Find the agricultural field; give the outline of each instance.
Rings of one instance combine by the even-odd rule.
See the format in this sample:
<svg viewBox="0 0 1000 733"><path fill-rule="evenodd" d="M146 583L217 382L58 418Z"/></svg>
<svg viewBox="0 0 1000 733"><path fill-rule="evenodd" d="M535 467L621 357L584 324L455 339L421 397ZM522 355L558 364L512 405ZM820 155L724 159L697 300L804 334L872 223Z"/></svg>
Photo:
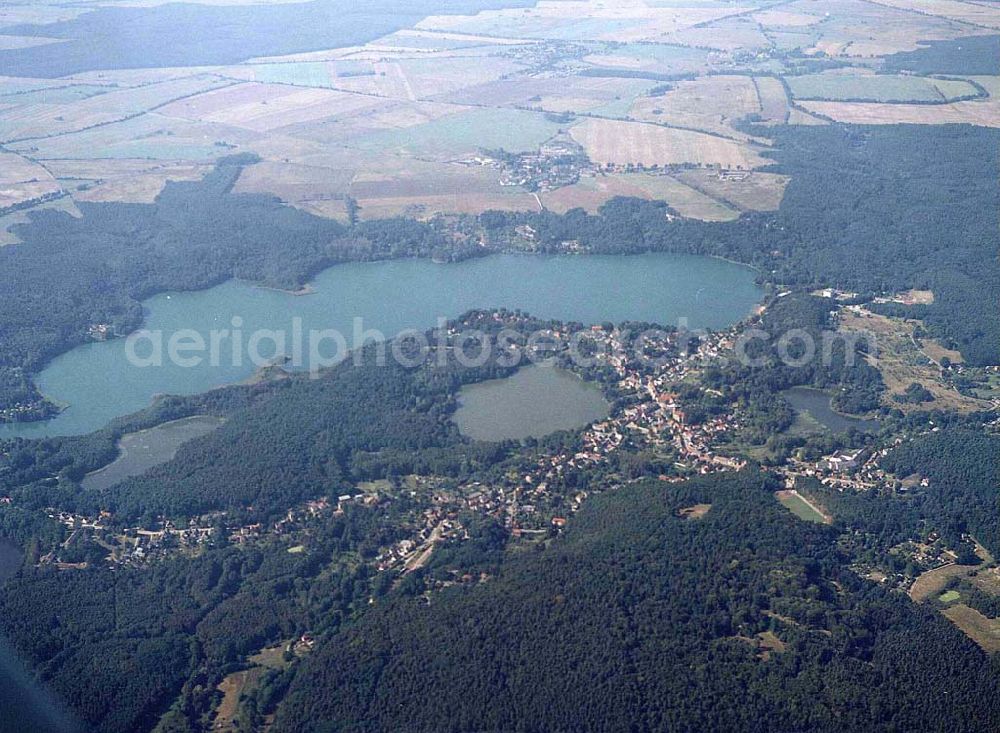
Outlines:
<svg viewBox="0 0 1000 733"><path fill-rule="evenodd" d="M692 506L683 508L678 511L678 516L683 519L692 520L698 520L704 518L712 508L712 504L697 504Z"/></svg>
<svg viewBox="0 0 1000 733"><path fill-rule="evenodd" d="M967 2L956 0L874 0L879 4L891 7L940 17L986 28L1000 29L1000 8L985 3Z"/></svg>
<svg viewBox="0 0 1000 733"><path fill-rule="evenodd" d="M231 126L177 119L154 113L134 117L123 121L69 134L31 140L5 146L10 149L42 161L55 159L92 160L115 158L172 161L210 161L231 153L239 147L248 144L258 136L247 130Z"/></svg>
<svg viewBox="0 0 1000 733"><path fill-rule="evenodd" d="M758 76L753 78L756 87L760 109L760 116L763 121L770 123L783 123L788 121L789 107L787 95L784 86L779 79L767 76Z"/></svg>
<svg viewBox="0 0 1000 733"><path fill-rule="evenodd" d="M662 40L682 45L716 49L720 51L731 52L743 49L767 48L769 42L760 25L750 17L736 14L727 14L714 22L695 25L666 35Z"/></svg>
<svg viewBox="0 0 1000 733"><path fill-rule="evenodd" d="M543 0L532 6L432 16L345 45L187 67L88 69L60 78L0 77L0 137L7 151L53 171L22 176L8 165L1 180L0 207L62 191L68 201L151 201L167 180L191 180L218 158L238 152L255 152L264 162L246 171L236 189L275 194L292 206L343 219L346 195L363 202L362 217L412 213L426 218L438 212L583 208L592 212L616 194L666 200L681 216L713 221L731 220L744 212L773 210L780 204L787 178L755 170L769 164L767 126L778 124L827 124L829 120L862 123L967 123L1000 127L999 98L953 102L983 89L1000 94L998 77L943 77L879 74L883 56L991 31L997 9L953 0L931 0L917 8L912 0L827 0L820 9L813 0L797 0L781 5L761 0L634 0L623 4L594 0ZM570 135L591 158L591 168L574 184L533 194L525 187L500 185L497 167L465 168L452 164L498 148L531 153L560 133ZM44 3L1 8L0 26L74 19L84 8ZM0 36L4 49L52 41L46 37ZM808 55L824 54L843 68L809 72ZM745 118L761 124L754 136L739 128ZM717 175L719 170L756 172L746 177ZM645 174L654 169L670 168L670 176ZM153 6L160 0L129 1L130 5ZM212 4L239 5L242 0L211 0ZM791 107L782 76L796 97Z"/></svg>
<svg viewBox="0 0 1000 733"><path fill-rule="evenodd" d="M933 597L940 595L951 580L968 574L972 568L963 565L951 564L924 572L915 581L909 591L910 598L916 602L921 602Z"/></svg>
<svg viewBox="0 0 1000 733"><path fill-rule="evenodd" d="M524 107L559 113L590 113L612 116L616 106L623 108L619 116L624 117L634 101L657 83L649 80L606 77L589 77L578 76L566 78L512 78L469 87L442 97L443 101L459 105Z"/></svg>
<svg viewBox="0 0 1000 733"><path fill-rule="evenodd" d="M985 616L977 610L963 604L958 603L943 610L942 613L970 638L990 654L1000 652L1000 619L992 619Z"/></svg>
<svg viewBox="0 0 1000 733"><path fill-rule="evenodd" d="M596 119L589 119L571 128L571 135L583 147L594 162L601 165L644 166L696 165L744 170L765 165L767 161L761 157L757 149L749 144L723 137L690 130L671 128L652 124Z"/></svg>
<svg viewBox="0 0 1000 733"><path fill-rule="evenodd" d="M814 75L790 76L786 80L795 98L801 100L944 103L960 98L977 96L978 90L968 82L959 80L940 80L927 77L863 74L818 74Z"/></svg>
<svg viewBox="0 0 1000 733"><path fill-rule="evenodd" d="M26 202L52 196L60 191L61 187L49 171L42 166L16 154L0 152L0 212Z"/></svg>
<svg viewBox="0 0 1000 733"><path fill-rule="evenodd" d="M820 507L812 499L808 499L795 490L781 490L775 494L778 501L796 516L802 520L821 524L831 524L834 519Z"/></svg>
<svg viewBox="0 0 1000 733"><path fill-rule="evenodd" d="M583 57L582 61L599 68L649 72L660 74L679 74L703 72L709 68L709 50L685 45L674 45L662 43L650 44L631 43L616 46Z"/></svg>
<svg viewBox="0 0 1000 733"><path fill-rule="evenodd" d="M741 211L770 211L777 210L784 195L784 190L790 179L785 175L755 171L733 175L721 174L714 170L693 169L678 172L676 176L679 180L717 200L725 203L731 207Z"/></svg>
<svg viewBox="0 0 1000 733"><path fill-rule="evenodd" d="M821 23L806 27L795 27L796 32L809 31L816 39L812 47L804 50L808 53L822 53L867 65L882 56L902 51L916 50L922 40L947 40L979 32L974 28L956 23L945 18L861 0L829 0L823 4L823 18ZM817 7L813 0L798 0L781 8L786 12L807 14L816 12Z"/></svg>
<svg viewBox="0 0 1000 733"><path fill-rule="evenodd" d="M361 218L367 219L408 214L422 219L437 213L475 213L488 209L522 211L539 209L538 198L518 188L500 186L495 171L486 168L447 163L409 162L401 169L398 160L387 159L380 172L367 168L356 176L349 188L349 193L359 202Z"/></svg>
<svg viewBox="0 0 1000 733"><path fill-rule="evenodd" d="M711 6L696 1L666 5L641 3L612 5L593 0L573 0L568 2L542 1L535 8L486 11L470 16L433 16L422 21L415 27L422 30L433 30L506 37L570 41L662 41L682 30L740 13L744 8L737 6Z"/></svg>
<svg viewBox="0 0 1000 733"><path fill-rule="evenodd" d="M993 97L986 100L967 101L944 104L904 104L845 102L806 101L799 104L808 112L840 122L855 124L969 124L1000 128L1000 103Z"/></svg>
<svg viewBox="0 0 1000 733"><path fill-rule="evenodd" d="M974 585L975 585L988 594L996 596L1000 595L1000 568L993 567L981 570L971 579Z"/></svg>
<svg viewBox="0 0 1000 733"><path fill-rule="evenodd" d="M202 122L208 122L244 128L260 134L297 124L301 124L375 106L379 100L329 89L300 88L276 84L244 83L194 97L168 105L159 111L163 116Z"/></svg>
<svg viewBox="0 0 1000 733"><path fill-rule="evenodd" d="M473 109L404 129L377 131L348 140L345 145L364 151L449 160L476 153L480 149L502 149L512 152L533 150L564 128L565 124L549 119L545 114L513 109Z"/></svg>
<svg viewBox="0 0 1000 733"><path fill-rule="evenodd" d="M230 85L229 81L206 76L194 76L187 79L179 79L113 91L70 102L56 103L29 103L0 110L0 140L7 142L30 138L41 138L91 128L152 111L169 103L210 89Z"/></svg>
<svg viewBox="0 0 1000 733"><path fill-rule="evenodd" d="M85 202L106 202L119 201L133 203L152 203L163 189L168 181L194 181L203 178L211 169L210 165L193 163L167 163L136 172L99 178L92 183L80 188L73 194L76 201ZM70 181L64 181L67 186Z"/></svg>
<svg viewBox="0 0 1000 733"><path fill-rule="evenodd" d="M948 409L967 412L988 408L988 403L959 394L941 378L940 368L933 360L931 353L941 353L941 346L933 347L929 354L913 336L915 327L921 322L884 316L864 310L858 311L842 309L838 317L840 329L851 332L872 333L877 347L874 354L867 356L869 362L879 370L887 388L884 399L886 405L905 411L933 409ZM915 405L894 401L893 396L902 394L911 383L920 384L934 396L932 402Z"/></svg>
<svg viewBox="0 0 1000 733"><path fill-rule="evenodd" d="M699 130L746 141L747 136L734 128L733 123L751 115L759 115L763 109L752 77L718 75L694 80L677 82L672 89L656 96L645 96L638 99L630 110L630 116L638 120L663 124L675 127Z"/></svg>
<svg viewBox="0 0 1000 733"><path fill-rule="evenodd" d="M560 213L576 208L582 208L594 214L607 200L617 196L623 196L665 201L683 217L709 221L728 221L739 217L739 211L671 176L642 173L625 173L621 174L605 174L581 179L578 183L541 194L542 201L547 209Z"/></svg>

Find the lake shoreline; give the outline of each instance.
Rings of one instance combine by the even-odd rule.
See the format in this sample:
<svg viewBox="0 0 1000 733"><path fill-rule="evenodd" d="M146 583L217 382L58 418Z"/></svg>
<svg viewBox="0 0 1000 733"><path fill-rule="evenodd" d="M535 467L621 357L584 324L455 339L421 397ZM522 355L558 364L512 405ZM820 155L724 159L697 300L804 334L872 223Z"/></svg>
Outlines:
<svg viewBox="0 0 1000 733"><path fill-rule="evenodd" d="M308 284L308 298L295 296L289 291L231 279L203 290L163 292L143 302L143 330L168 334L192 327L201 334L230 327L231 316L242 317L245 335L262 330L289 331L295 317L302 317L306 331L332 327L350 341L353 331L350 315L389 337L404 330L432 328L438 317L454 318L472 309L517 308L541 318L592 323L639 320L671 326L685 318L694 328L721 329L745 321L766 296L749 266L703 255L662 252L575 255L519 253L491 254L436 266L425 258L401 258L335 264L321 270ZM188 376L152 374L172 370L170 363L141 375L124 369L123 357L125 338L83 344L53 359L35 379L38 389L51 400L70 406L50 420L0 424L0 436L40 437L86 433L101 428L108 420L145 408L156 393L183 395L201 393L255 378L244 353L245 366L215 368L211 380L195 376L199 369L188 370ZM103 392L114 402L128 401L118 412L92 405L94 391ZM94 360L102 360L107 376L92 375ZM135 395L149 383L151 388L139 400ZM77 384L92 379L89 391ZM110 372L118 372L119 380L110 379ZM272 344L264 342L265 356ZM287 343L279 350L289 354Z"/></svg>

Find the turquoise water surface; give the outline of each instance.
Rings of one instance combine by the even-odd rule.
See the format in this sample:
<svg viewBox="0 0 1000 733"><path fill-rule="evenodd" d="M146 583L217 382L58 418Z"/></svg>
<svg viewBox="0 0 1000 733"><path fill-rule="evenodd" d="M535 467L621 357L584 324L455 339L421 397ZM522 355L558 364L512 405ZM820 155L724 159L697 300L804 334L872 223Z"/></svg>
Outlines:
<svg viewBox="0 0 1000 733"><path fill-rule="evenodd" d="M438 318L455 317L472 308L504 307L526 311L535 316L592 323L637 320L677 326L684 318L690 328L722 328L746 317L763 296L751 269L722 260L689 255L660 253L631 256L558 256L498 255L451 264L437 264L424 260L402 260L338 265L320 273L312 284L313 294L298 296L234 281L203 291L161 294L146 301L146 330L159 335L165 357L168 338L182 329L193 329L208 344L211 332L240 330L244 348L251 333L262 328L286 333L285 352L275 353L273 341L261 340L258 351L262 355L281 356L290 352L294 318L300 320L302 330L334 329L343 334L348 347L368 339L355 339L355 319L359 319L363 330L376 329L389 338L404 329L434 327ZM257 370L243 347L239 363L230 358L231 338L220 339L218 364L212 365L207 352L198 366L183 366L165 359L162 366L137 366L127 358L127 339L85 344L54 359L36 380L43 393L67 409L51 421L0 425L0 437L83 434L103 427L109 420L147 407L156 394L193 394L248 378ZM141 340L133 347L136 356L153 356L151 343Z"/></svg>

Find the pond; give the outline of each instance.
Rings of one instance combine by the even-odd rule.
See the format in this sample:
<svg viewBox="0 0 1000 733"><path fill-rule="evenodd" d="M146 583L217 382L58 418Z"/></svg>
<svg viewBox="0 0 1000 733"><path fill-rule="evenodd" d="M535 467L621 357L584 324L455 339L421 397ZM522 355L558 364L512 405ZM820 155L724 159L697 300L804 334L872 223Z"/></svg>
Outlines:
<svg viewBox="0 0 1000 733"><path fill-rule="evenodd" d="M596 385L586 382L573 373L550 364L534 364L521 368L510 377L464 386L459 393L459 407L453 418L463 435L477 440L494 441L544 436L560 430L574 429L604 418L609 414L609 405Z"/></svg>
<svg viewBox="0 0 1000 733"><path fill-rule="evenodd" d="M160 336L160 344L184 330L195 331L207 343L214 334L230 334L219 342L219 359L204 358L197 366L186 366L164 359L163 366L137 366L127 358L127 339L88 343L54 359L37 378L42 393L66 408L58 417L45 422L0 425L0 438L82 434L101 428L111 419L145 408L157 394L194 394L251 377L256 368L247 356L249 336L263 328L289 334L297 320L304 333L316 329L336 329L351 347L370 339L363 333L374 329L389 337L409 328L426 329L435 326L439 318L455 317L472 308L504 307L526 311L538 317L591 323L636 320L675 326L685 322L691 328L723 328L748 316L763 296L752 269L719 259L689 255L659 253L629 256L564 256L498 255L449 264L437 264L424 260L400 260L338 265L321 272L311 285L312 294L301 296L233 281L203 291L161 294L146 301L146 329ZM143 357L154 355L152 343L139 343L132 351ZM240 360L231 358L232 346L239 345ZM269 344L263 341L259 351L265 352Z"/></svg>
<svg viewBox="0 0 1000 733"><path fill-rule="evenodd" d="M207 434L218 428L224 421L220 418L201 415L168 422L149 429L123 435L118 442L119 454L115 461L102 468L88 474L81 480L81 485L87 490L102 490L132 476L138 475L155 466L173 459L181 445L190 440Z"/></svg>
<svg viewBox="0 0 1000 733"><path fill-rule="evenodd" d="M873 432L878 430L880 421L873 419L866 419L840 413L832 409L830 393L819 389L799 386L785 390L781 393L789 402L797 413L797 420L789 430L802 433L817 432L825 429L837 433L846 431L851 428L862 431Z"/></svg>

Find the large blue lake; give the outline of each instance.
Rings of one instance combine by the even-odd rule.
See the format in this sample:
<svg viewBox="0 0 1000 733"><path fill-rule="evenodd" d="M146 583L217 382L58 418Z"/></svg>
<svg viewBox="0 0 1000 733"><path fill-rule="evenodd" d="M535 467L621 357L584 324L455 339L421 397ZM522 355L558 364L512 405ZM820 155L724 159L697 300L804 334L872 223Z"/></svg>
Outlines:
<svg viewBox="0 0 1000 733"><path fill-rule="evenodd" d="M293 319L301 319L302 329L335 329L345 335L348 346L355 346L355 318L361 318L365 329L377 329L389 337L407 328L432 328L440 317L455 317L472 308L504 307L523 310L537 316L590 323L636 320L677 326L684 318L690 328L723 328L747 316L763 296L751 269L718 259L678 254L657 253L633 256L535 256L497 255L453 264L437 264L420 259L339 265L322 272L312 284L313 294L298 296L232 281L204 291L158 295L146 302L146 330L163 333L162 341L182 329L194 329L208 342L212 331L231 330L234 317L240 319L243 342L257 329L292 331ZM157 394L193 394L249 378L257 368L246 357L238 365L228 358L227 341L219 342L220 361L214 366L206 356L198 366L188 367L166 361L162 366L138 367L127 358L125 338L83 345L55 359L37 378L42 392L67 409L51 421L0 426L0 437L80 434L98 429L113 418L145 408ZM140 356L152 356L152 344L140 342L133 351ZM266 353L272 342L261 342L259 352Z"/></svg>

